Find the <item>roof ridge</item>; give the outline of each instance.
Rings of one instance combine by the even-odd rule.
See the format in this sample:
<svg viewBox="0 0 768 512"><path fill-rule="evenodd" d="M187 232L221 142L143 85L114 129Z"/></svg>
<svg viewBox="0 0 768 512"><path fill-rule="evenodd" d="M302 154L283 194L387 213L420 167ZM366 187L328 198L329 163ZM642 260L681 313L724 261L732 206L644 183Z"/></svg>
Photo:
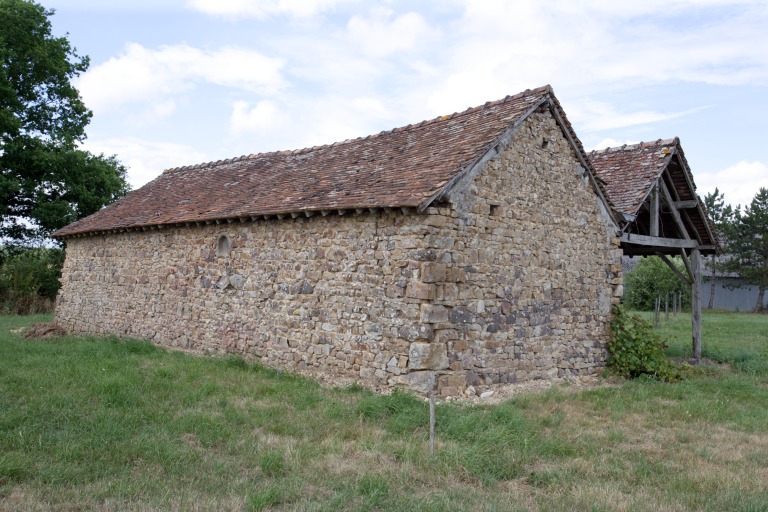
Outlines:
<svg viewBox="0 0 768 512"><path fill-rule="evenodd" d="M205 169L247 160L282 155L299 155L343 145L379 137L392 133L403 131L407 129L415 129L476 112L491 107L506 103L511 100L519 99L535 93L551 94L552 89L549 84L532 89L528 89L514 95L508 95L503 98L494 101L490 101L478 106L470 107L463 111L455 112L403 126L381 131L375 134L371 134L328 144L314 146L291 150L282 150L249 154L225 159L169 168L162 171L162 175L185 171Z"/></svg>
<svg viewBox="0 0 768 512"><path fill-rule="evenodd" d="M619 146L614 146L596 150L594 149L590 151L590 154L594 154L614 152L625 151L630 151L643 148L648 148L656 146L660 146L679 145L680 143L679 137L676 136L672 138L664 139L660 138L654 141L643 141L633 144L626 144Z"/></svg>

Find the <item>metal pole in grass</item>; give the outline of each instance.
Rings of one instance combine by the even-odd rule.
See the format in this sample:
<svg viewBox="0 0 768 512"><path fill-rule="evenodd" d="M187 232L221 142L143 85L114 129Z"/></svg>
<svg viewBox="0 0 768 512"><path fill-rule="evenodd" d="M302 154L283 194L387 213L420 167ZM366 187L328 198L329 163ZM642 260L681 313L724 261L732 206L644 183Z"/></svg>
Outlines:
<svg viewBox="0 0 768 512"><path fill-rule="evenodd" d="M434 455L434 449L435 427L435 402L434 391L430 393L429 402L429 411L430 415L429 424L429 450L430 456Z"/></svg>

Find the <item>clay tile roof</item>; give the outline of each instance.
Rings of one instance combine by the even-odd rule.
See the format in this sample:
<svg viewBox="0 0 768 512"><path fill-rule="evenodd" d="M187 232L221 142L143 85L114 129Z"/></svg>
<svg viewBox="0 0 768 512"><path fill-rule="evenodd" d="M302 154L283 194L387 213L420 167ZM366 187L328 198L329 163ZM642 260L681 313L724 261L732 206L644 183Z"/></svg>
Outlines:
<svg viewBox="0 0 768 512"><path fill-rule="evenodd" d="M617 210L624 213L635 215L642 205L652 185L665 169L669 161L669 157L679 145L679 139L676 138L610 148L591 152L589 156L598 178L604 183L609 199Z"/></svg>
<svg viewBox="0 0 768 512"><path fill-rule="evenodd" d="M461 112L352 140L305 149L258 154L167 170L156 179L95 214L67 226L52 235L58 237L128 228L301 212L386 207L424 207L464 170L474 165L500 138L509 128L547 101L560 108L549 86L544 86ZM578 142L563 113L563 120L572 136Z"/></svg>

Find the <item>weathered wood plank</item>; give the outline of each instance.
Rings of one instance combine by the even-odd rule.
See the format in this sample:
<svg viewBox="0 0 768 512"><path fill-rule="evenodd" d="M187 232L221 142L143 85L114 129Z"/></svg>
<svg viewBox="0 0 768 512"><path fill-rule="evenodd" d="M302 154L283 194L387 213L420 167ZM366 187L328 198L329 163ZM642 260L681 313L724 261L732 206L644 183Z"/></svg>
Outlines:
<svg viewBox="0 0 768 512"><path fill-rule="evenodd" d="M678 248L686 248L691 249L699 247L698 242L694 240L690 240L666 238L655 236L648 236L628 233L624 233L620 239L622 243L625 243L638 245L659 247Z"/></svg>
<svg viewBox="0 0 768 512"><path fill-rule="evenodd" d="M653 188L650 198L650 236L655 237L659 237L659 197L658 182Z"/></svg>
<svg viewBox="0 0 768 512"><path fill-rule="evenodd" d="M682 200L680 201L675 201L674 204L675 208L680 209L692 209L697 207L698 202L695 200Z"/></svg>

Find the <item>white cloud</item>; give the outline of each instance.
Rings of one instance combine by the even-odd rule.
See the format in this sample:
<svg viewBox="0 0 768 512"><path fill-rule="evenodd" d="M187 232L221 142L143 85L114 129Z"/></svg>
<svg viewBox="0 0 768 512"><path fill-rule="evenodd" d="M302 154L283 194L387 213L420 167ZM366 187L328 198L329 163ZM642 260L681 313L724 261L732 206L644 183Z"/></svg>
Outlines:
<svg viewBox="0 0 768 512"><path fill-rule="evenodd" d="M703 198L706 193L712 193L716 187L723 193L726 203L733 205L739 204L743 206L749 204L761 187L768 188L768 164L757 161L750 162L740 161L724 169L711 173L697 171L695 177L698 192Z"/></svg>
<svg viewBox="0 0 768 512"><path fill-rule="evenodd" d="M559 91L567 90L572 94L595 95L599 89L607 91L674 82L691 82L724 85L768 85L768 53L762 49L768 42L764 28L768 22L768 9L764 2L734 1L681 1L617 2L606 0L555 0L544 2L510 2L503 0L463 0L464 14L453 23L453 30L443 29L451 38L444 51L443 83L428 100L434 113L448 112L550 82Z"/></svg>
<svg viewBox="0 0 768 512"><path fill-rule="evenodd" d="M275 104L267 100L264 100L257 103L254 107L250 107L249 103L244 101L238 101L233 104L233 109L230 121L231 130L236 133L249 132L265 132L269 130L274 130L279 122L279 113Z"/></svg>
<svg viewBox="0 0 768 512"><path fill-rule="evenodd" d="M439 36L439 30L431 28L425 21L421 15L415 12L410 12L397 16L393 16L393 10L386 8L376 8L371 10L370 17L365 17L356 15L351 18L347 25L348 34L350 41L361 47L364 52L375 57L385 57L394 53L412 50L421 47L429 41Z"/></svg>
<svg viewBox="0 0 768 512"><path fill-rule="evenodd" d="M646 110L630 112L620 110L609 104L584 98L568 107L568 116L571 121L578 126L580 131L589 132L601 131L632 126L655 123L696 113L708 107L699 107L683 111L673 112L661 112Z"/></svg>
<svg viewBox="0 0 768 512"><path fill-rule="evenodd" d="M625 145L631 145L639 143L641 141L633 140L619 140L611 138L604 138L593 146L591 149L587 149L588 151L593 150L600 150L608 148L619 147Z"/></svg>
<svg viewBox="0 0 768 512"><path fill-rule="evenodd" d="M84 149L96 154L116 155L121 162L128 167L128 181L134 189L138 188L160 175L163 170L171 168L203 162L208 160L206 154L188 145L144 140L133 137L98 140L88 139L83 146Z"/></svg>
<svg viewBox="0 0 768 512"><path fill-rule="evenodd" d="M307 18L335 7L336 5L351 0L187 0L186 7L200 11L208 15L221 16L229 18L245 17L250 18L264 18L270 16L284 14L299 18Z"/></svg>
<svg viewBox="0 0 768 512"><path fill-rule="evenodd" d="M265 56L257 51L233 47L208 52L185 44L164 46L154 50L135 43L129 43L122 54L92 68L78 80L77 85L87 105L97 112L104 111L130 103L144 104L154 116L170 115L175 107L174 96L193 88L198 83L209 83L264 94L273 94L284 84L281 69L283 65L281 60Z"/></svg>

